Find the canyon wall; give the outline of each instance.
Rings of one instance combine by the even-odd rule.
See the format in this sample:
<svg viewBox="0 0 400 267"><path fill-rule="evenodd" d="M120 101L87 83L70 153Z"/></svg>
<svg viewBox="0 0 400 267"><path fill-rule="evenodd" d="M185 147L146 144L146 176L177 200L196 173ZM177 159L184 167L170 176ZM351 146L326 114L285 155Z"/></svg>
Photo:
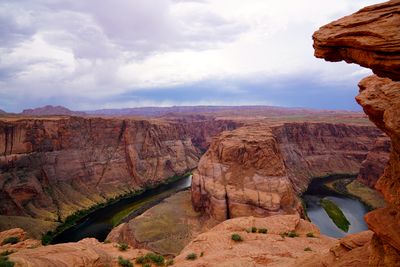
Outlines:
<svg viewBox="0 0 400 267"><path fill-rule="evenodd" d="M0 120L0 215L9 215L26 216L48 220L61 220L77 210L86 208L110 198L138 189L147 185L159 183L172 176L182 174L196 167L202 150L206 149L210 135L237 127L234 122L210 119L191 120L188 122L180 121L119 119L64 117L52 117L39 119L31 118L16 120Z"/></svg>
<svg viewBox="0 0 400 267"><path fill-rule="evenodd" d="M382 137L377 139L373 147L368 153L366 159L362 162L360 170L357 179L358 181L371 188L375 188L375 185L377 181L384 172L384 170L389 160L390 150L391 145L390 143L390 139L386 137Z"/></svg>
<svg viewBox="0 0 400 267"><path fill-rule="evenodd" d="M306 189L312 177L323 176L334 173L357 173L362 162L373 145L376 138L381 137L383 132L371 126L360 126L340 124L318 123L286 123L282 125L273 126L261 125L243 127L230 132L225 132L215 139L206 153L201 159L197 171L193 174L192 189L192 200L195 210L204 212L217 220L222 221L233 217L250 216L267 216L281 214L294 214L302 212L301 204L297 196Z"/></svg>
<svg viewBox="0 0 400 267"><path fill-rule="evenodd" d="M364 79L359 83L360 93L356 98L358 102L372 121L390 137L392 146L390 154L390 158L383 175L376 183L376 188L381 191L385 198L387 206L368 213L365 218L369 228L375 232L371 244L371 256L369 262L370 266L400 266L400 129L400 13L400 0L393 0L385 3L367 7L350 16L345 17L320 28L314 35L314 41L315 55L330 61L337 61L344 60L348 62L353 62L372 69L377 76L373 75Z"/></svg>

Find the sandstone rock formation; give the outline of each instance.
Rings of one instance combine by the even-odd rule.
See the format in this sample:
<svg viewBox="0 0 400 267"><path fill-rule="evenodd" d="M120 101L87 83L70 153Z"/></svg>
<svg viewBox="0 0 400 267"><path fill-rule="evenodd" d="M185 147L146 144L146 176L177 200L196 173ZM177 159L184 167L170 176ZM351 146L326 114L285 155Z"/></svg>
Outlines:
<svg viewBox="0 0 400 267"><path fill-rule="evenodd" d="M379 76L371 76L364 79L359 83L360 93L356 99L370 119L390 137L392 145L389 162L382 177L376 182L376 188L382 192L387 203L387 207L373 211L367 214L365 218L368 225L375 233L371 243L371 255L369 265L374 266L400 266L400 236L398 230L400 226L400 119L400 81L400 63L400 1L393 0L385 3L368 7L352 15L320 28L314 35L314 46L316 50L315 54L328 60L335 61L343 60L369 67Z"/></svg>
<svg viewBox="0 0 400 267"><path fill-rule="evenodd" d="M378 266L396 266L400 264L400 235L398 230L400 226L400 121L399 117L400 107L400 82L394 82L386 78L380 78L376 76L371 76L364 79L360 82L360 93L357 97L357 100L374 123L391 137L392 147L389 162L382 177L376 182L376 188L383 194L388 205L384 208L376 210L366 215L365 219L368 225L375 233L373 240L373 254L371 258L370 264Z"/></svg>
<svg viewBox="0 0 400 267"><path fill-rule="evenodd" d="M275 135L287 169L288 175L297 193L300 194L306 190L310 182L312 177L323 177L334 173L349 174L358 174L360 165L373 146L377 138L382 138L382 132L371 126L360 126L348 124L324 123L286 123L282 125L271 128Z"/></svg>
<svg viewBox="0 0 400 267"><path fill-rule="evenodd" d="M218 221L222 221L230 218L253 215L264 216L276 214L293 214L300 211L300 205L286 172L282 156L279 152L279 147L269 127L243 127L234 131L221 134L212 144L210 148L202 158L192 180L192 201L195 209L205 211Z"/></svg>
<svg viewBox="0 0 400 267"><path fill-rule="evenodd" d="M31 239L25 239L26 233L21 229L11 229L0 233L0 241L7 237L19 237L21 241L16 244L9 244L3 245L0 243L0 253L6 252L10 254L7 259L19 267L51 267L56 266L91 267L101 267L106 266L115 267L120 266L118 263L118 257L120 256L133 262L140 256L144 255L150 251L139 249L133 249L129 248L125 251L118 250L118 244L114 243L103 244L92 238L84 239L76 243L69 243L47 246L41 246L40 241Z"/></svg>
<svg viewBox="0 0 400 267"><path fill-rule="evenodd" d="M243 127L230 132L225 132L215 139L206 153L201 159L197 171L193 174L192 189L192 200L195 209L204 212L219 221L242 216L267 216L279 214L292 214L301 213L302 209L297 195L306 189L312 177L323 176L333 173L357 173L361 163L374 142L375 138L382 135L380 131L368 126L359 126L339 124L315 123L287 123L279 126L267 126L263 125Z"/></svg>
<svg viewBox="0 0 400 267"><path fill-rule="evenodd" d="M86 208L110 198L138 189L149 184L157 183L177 174L181 174L196 167L202 150L207 147L211 134L236 127L236 123L228 121L209 120L191 121L186 123L179 121L89 118L69 117L51 117L38 119L25 119L11 118L0 120L0 215L24 216L53 221L62 220L77 210Z"/></svg>
<svg viewBox="0 0 400 267"><path fill-rule="evenodd" d="M179 256L175 258L175 266L183 266L187 267L194 266L216 266L220 267L229 266L303 266L297 265L296 261L308 257L318 257L320 253L328 253L330 248L338 244L338 240L321 235L318 228L314 225L304 220L300 219L298 215L278 215L264 218L257 218L251 217L237 218L225 221L209 231L198 236L185 248ZM257 229L264 228L268 230L268 234L256 233L249 233L245 230L256 226ZM243 242L236 242L231 239L231 235L235 233L238 234L243 238ZM198 260L191 261L186 259L186 256L191 253L196 253ZM292 238L282 236L286 232L295 232L300 236ZM313 233L316 237L306 237L307 233Z"/></svg>
<svg viewBox="0 0 400 267"><path fill-rule="evenodd" d="M392 0L384 3L367 7L350 16L345 17L322 27L313 35L315 52L316 57L323 58L329 61L339 61L344 60L349 63L356 63L362 66L372 69L374 73L382 77L388 77L396 81L400 81L400 34L399 27L400 15L399 11L400 7L400 0Z"/></svg>
<svg viewBox="0 0 400 267"><path fill-rule="evenodd" d="M384 172L384 170L389 160L390 145L390 141L387 137L383 137L376 140L376 141L373 147L368 153L366 159L362 162L359 174L358 175L357 180L362 183L370 187L370 188L374 188L377 181L381 176Z"/></svg>

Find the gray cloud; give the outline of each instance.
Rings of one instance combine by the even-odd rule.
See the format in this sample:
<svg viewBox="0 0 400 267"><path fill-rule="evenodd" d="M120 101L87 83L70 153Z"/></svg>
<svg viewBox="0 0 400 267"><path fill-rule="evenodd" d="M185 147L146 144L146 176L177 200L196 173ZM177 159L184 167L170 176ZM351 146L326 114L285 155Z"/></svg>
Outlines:
<svg viewBox="0 0 400 267"><path fill-rule="evenodd" d="M254 79L260 76L274 76L276 72L291 73L300 68L308 69L317 66L313 60L309 37L315 26L315 22L296 11L296 24L282 15L294 5L291 1L283 0L281 11L278 4L263 0L246 2L235 0L216 1L192 0L1 0L0 5L0 105L17 110L30 103L37 105L57 103L72 104L76 107L93 103L97 104L124 94L134 95L137 90L152 90L155 86L168 88L211 79L224 79L239 76L244 79ZM338 0L333 6L346 6L331 12L348 12L346 0ZM274 8L282 13L276 16ZM304 0L308 4L316 0ZM326 72L330 78L334 72ZM356 69L350 68L349 74ZM326 8L320 8L326 13Z"/></svg>

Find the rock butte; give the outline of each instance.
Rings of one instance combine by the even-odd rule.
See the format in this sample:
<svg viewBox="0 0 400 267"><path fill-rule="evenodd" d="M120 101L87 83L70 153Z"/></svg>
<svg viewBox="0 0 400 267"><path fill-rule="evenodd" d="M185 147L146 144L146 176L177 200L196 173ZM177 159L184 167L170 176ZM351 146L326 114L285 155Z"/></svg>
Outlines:
<svg viewBox="0 0 400 267"><path fill-rule="evenodd" d="M365 8L354 14L322 27L314 35L314 46L316 56L325 58L326 60L335 61L343 60L356 63L371 68L379 77L374 75L363 79L359 84L360 92L356 99L370 119L373 122L389 136L392 144L389 162L382 177L377 181L376 186L383 194L387 203L385 208L375 210L367 214L365 218L368 225L374 232L371 244L370 266L400 266L400 203L400 81L400 30L400 1L395 0Z"/></svg>
<svg viewBox="0 0 400 267"><path fill-rule="evenodd" d="M321 123L286 123L278 126L268 126L264 125L242 127L232 131L223 133L214 140L205 155L201 158L198 168L194 173L192 184L192 200L195 210L202 211L219 221L241 216L256 216L261 217L282 214L302 214L302 207L297 195L303 192L307 187L312 177L324 176L333 173L357 173L369 150L381 133L372 127Z"/></svg>

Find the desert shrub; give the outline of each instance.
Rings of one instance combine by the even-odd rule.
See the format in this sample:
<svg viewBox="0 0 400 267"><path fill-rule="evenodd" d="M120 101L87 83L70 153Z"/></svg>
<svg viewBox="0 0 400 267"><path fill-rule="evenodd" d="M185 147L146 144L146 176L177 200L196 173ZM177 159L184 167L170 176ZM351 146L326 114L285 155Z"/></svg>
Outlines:
<svg viewBox="0 0 400 267"><path fill-rule="evenodd" d="M196 253L191 253L187 255L186 258L188 260L196 260L197 258L197 257Z"/></svg>
<svg viewBox="0 0 400 267"><path fill-rule="evenodd" d="M142 266L144 267L151 267L151 264L149 263L147 263Z"/></svg>
<svg viewBox="0 0 400 267"><path fill-rule="evenodd" d="M9 261L8 256L0 256L0 267L12 267L14 266L14 262Z"/></svg>
<svg viewBox="0 0 400 267"><path fill-rule="evenodd" d="M292 238L300 236L294 231L291 231L287 233L287 236Z"/></svg>
<svg viewBox="0 0 400 267"><path fill-rule="evenodd" d="M267 234L268 230L265 228L260 228L259 230L258 228L258 233Z"/></svg>
<svg viewBox="0 0 400 267"><path fill-rule="evenodd" d="M242 237L238 234L234 233L236 234L232 234L231 237L231 239L236 242L238 242L243 241Z"/></svg>
<svg viewBox="0 0 400 267"><path fill-rule="evenodd" d="M303 250L306 251L311 251L313 250L309 247L307 247Z"/></svg>
<svg viewBox="0 0 400 267"><path fill-rule="evenodd" d="M166 261L166 266L172 266L174 264L174 260L172 259L170 259Z"/></svg>
<svg viewBox="0 0 400 267"><path fill-rule="evenodd" d="M105 241L102 243L107 244L111 243L111 241L106 239L107 240L103 240Z"/></svg>
<svg viewBox="0 0 400 267"><path fill-rule="evenodd" d="M310 232L306 234L306 236L311 238L315 237L314 233Z"/></svg>
<svg viewBox="0 0 400 267"><path fill-rule="evenodd" d="M200 257L203 257L204 256L204 252L203 251L200 253Z"/></svg>
<svg viewBox="0 0 400 267"><path fill-rule="evenodd" d="M252 227L251 230L252 233L256 233L257 232L257 228L256 227Z"/></svg>
<svg viewBox="0 0 400 267"><path fill-rule="evenodd" d="M2 245L7 244L15 244L19 242L20 242L20 241L19 237L11 236L13 237L9 237L3 240Z"/></svg>
<svg viewBox="0 0 400 267"><path fill-rule="evenodd" d="M118 245L118 249L121 251L125 251L129 248L128 244L124 243L119 243Z"/></svg>
<svg viewBox="0 0 400 267"><path fill-rule="evenodd" d="M133 267L133 265L130 260L124 258L120 256L118 258L118 262L120 266L125 267Z"/></svg>
<svg viewBox="0 0 400 267"><path fill-rule="evenodd" d="M251 230L251 228L247 228L244 230L248 233L251 233L252 228Z"/></svg>
<svg viewBox="0 0 400 267"><path fill-rule="evenodd" d="M146 254L145 258L159 266L163 265L165 260L163 256L153 253L150 253Z"/></svg>
<svg viewBox="0 0 400 267"><path fill-rule="evenodd" d="M138 264L145 264L146 263L146 259L145 256L138 256L140 257L136 258L135 262Z"/></svg>

